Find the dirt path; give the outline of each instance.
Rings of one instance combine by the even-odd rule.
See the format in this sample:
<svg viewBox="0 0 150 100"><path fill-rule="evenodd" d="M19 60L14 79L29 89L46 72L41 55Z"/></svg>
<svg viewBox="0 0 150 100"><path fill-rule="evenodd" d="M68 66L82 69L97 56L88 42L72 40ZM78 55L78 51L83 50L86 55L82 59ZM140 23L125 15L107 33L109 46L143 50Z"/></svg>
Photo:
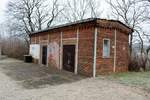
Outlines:
<svg viewBox="0 0 150 100"><path fill-rule="evenodd" d="M76 76L70 73L64 72L57 72L45 70L48 68L43 68L34 64L26 64L22 62L16 60L10 59L5 59L7 60L0 61L0 100L150 100L150 99L147 94L142 91L138 89L132 88L103 79L105 80L98 78L92 79L94 78L86 78L78 76Z"/></svg>

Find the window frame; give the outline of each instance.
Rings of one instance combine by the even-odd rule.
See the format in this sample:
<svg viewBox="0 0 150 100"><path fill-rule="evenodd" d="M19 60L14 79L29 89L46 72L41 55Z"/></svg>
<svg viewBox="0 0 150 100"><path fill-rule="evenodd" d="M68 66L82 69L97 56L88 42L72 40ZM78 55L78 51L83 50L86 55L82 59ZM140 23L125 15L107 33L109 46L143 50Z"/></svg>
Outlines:
<svg viewBox="0 0 150 100"><path fill-rule="evenodd" d="M103 46L102 57L105 58L110 58L110 39L108 38L103 38ZM107 40L108 42L108 47L109 51L108 52L108 56L105 56L104 53L104 41Z"/></svg>

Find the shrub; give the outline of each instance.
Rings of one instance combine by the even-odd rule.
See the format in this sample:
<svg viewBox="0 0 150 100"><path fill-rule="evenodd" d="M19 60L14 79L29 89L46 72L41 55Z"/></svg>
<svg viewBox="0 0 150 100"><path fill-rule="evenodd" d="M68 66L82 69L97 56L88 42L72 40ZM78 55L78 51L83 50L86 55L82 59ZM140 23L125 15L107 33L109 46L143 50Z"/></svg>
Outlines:
<svg viewBox="0 0 150 100"><path fill-rule="evenodd" d="M145 53L140 53L138 54L134 54L130 57L129 64L129 71L145 71L149 70L150 66L150 61L148 55Z"/></svg>
<svg viewBox="0 0 150 100"><path fill-rule="evenodd" d="M24 57L24 55L28 54L28 45L27 47L26 42L19 38L18 38L10 37L12 38L7 38L3 39L2 44L2 54L4 55L8 55L6 56L19 59L23 59Z"/></svg>

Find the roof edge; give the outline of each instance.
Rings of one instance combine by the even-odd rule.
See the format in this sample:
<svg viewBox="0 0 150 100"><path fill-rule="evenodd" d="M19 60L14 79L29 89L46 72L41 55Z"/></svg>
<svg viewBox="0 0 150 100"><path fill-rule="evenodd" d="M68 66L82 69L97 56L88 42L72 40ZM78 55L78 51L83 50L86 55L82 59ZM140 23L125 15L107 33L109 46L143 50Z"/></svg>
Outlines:
<svg viewBox="0 0 150 100"><path fill-rule="evenodd" d="M97 20L104 20L114 22L120 23L121 24L127 28L131 30L131 33L134 32L133 29L126 25L120 21L118 20L108 19L94 18L89 18L87 19L80 20L73 22L64 24L51 27L46 29L33 32L30 33L30 35L33 35L37 33L45 32L55 29L57 29L69 26L83 23L91 22L94 21L92 22L96 21L95 24L97 24Z"/></svg>

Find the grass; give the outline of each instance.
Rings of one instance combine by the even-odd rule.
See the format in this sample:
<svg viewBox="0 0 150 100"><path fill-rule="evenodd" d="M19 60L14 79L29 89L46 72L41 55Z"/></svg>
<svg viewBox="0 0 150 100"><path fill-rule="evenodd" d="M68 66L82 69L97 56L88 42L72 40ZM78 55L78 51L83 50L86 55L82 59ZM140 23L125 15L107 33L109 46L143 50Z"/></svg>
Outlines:
<svg viewBox="0 0 150 100"><path fill-rule="evenodd" d="M143 89L148 91L149 93L150 91L150 71L148 72L132 72L120 73L116 73L109 76L107 77L110 79L118 82L122 84L131 86L143 88Z"/></svg>

